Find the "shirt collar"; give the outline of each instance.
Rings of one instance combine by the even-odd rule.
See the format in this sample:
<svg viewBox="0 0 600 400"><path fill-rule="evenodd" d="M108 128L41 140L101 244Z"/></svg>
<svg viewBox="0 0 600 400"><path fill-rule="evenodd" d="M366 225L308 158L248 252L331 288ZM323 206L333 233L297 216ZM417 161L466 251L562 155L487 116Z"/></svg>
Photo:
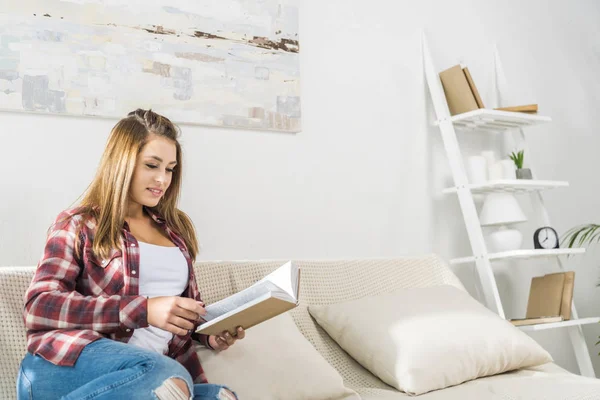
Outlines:
<svg viewBox="0 0 600 400"><path fill-rule="evenodd" d="M162 217L155 211L148 207L144 206L144 210L152 217L155 222L161 225L165 224L166 222L166 220Z"/></svg>

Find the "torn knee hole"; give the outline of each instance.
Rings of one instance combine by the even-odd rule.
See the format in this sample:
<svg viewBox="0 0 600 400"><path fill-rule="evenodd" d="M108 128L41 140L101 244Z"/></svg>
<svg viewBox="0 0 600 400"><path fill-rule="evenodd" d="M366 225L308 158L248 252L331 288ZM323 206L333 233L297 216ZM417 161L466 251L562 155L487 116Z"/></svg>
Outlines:
<svg viewBox="0 0 600 400"><path fill-rule="evenodd" d="M155 393L159 400L187 400L191 397L189 389L186 382L182 379L178 378L169 378L163 382L163 384L156 389Z"/></svg>
<svg viewBox="0 0 600 400"><path fill-rule="evenodd" d="M169 380L173 382L185 395L189 397L190 395L189 388L188 390L187 384L183 379L177 378L170 378Z"/></svg>
<svg viewBox="0 0 600 400"><path fill-rule="evenodd" d="M227 389L223 388L219 390L219 400L237 400L237 398L234 394L234 393Z"/></svg>

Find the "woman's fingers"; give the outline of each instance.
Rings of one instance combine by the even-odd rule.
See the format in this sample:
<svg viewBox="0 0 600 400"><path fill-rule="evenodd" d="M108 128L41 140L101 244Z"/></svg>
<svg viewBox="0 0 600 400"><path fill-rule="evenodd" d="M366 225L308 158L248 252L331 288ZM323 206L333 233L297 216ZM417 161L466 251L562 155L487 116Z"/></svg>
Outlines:
<svg viewBox="0 0 600 400"><path fill-rule="evenodd" d="M228 348L229 346L225 338L219 335L218 334L215 338L215 340L218 345L220 350L224 350Z"/></svg>
<svg viewBox="0 0 600 400"><path fill-rule="evenodd" d="M167 331L179 336L185 336L188 332L188 330L180 328L180 327L173 324L168 323L165 328Z"/></svg>
<svg viewBox="0 0 600 400"><path fill-rule="evenodd" d="M169 323L187 331L193 329L195 325L190 321L184 318L183 318L176 316L171 316L168 321Z"/></svg>
<svg viewBox="0 0 600 400"><path fill-rule="evenodd" d="M197 321L201 318L200 317L197 313L194 312L178 306L174 311L175 315L176 315L189 321Z"/></svg>
<svg viewBox="0 0 600 400"><path fill-rule="evenodd" d="M236 341L245 337L245 332L243 328L237 327L235 336L231 334L227 331L223 331L220 335L215 335L215 341L223 351L224 350L233 345Z"/></svg>
<svg viewBox="0 0 600 400"><path fill-rule="evenodd" d="M183 298L179 297L174 312L178 315L189 320L196 321L204 321L201 317L205 315L206 311L204 308L204 303L188 298Z"/></svg>
<svg viewBox="0 0 600 400"><path fill-rule="evenodd" d="M237 330L236 338L239 340L240 339L244 339L245 337L245 331L242 327L238 327Z"/></svg>
<svg viewBox="0 0 600 400"><path fill-rule="evenodd" d="M229 346L233 345L236 340L236 338L231 335L228 331L225 331L220 335L227 345Z"/></svg>
<svg viewBox="0 0 600 400"><path fill-rule="evenodd" d="M187 331L192 329L200 322L205 322L201 317L206 314L203 304L192 299L175 296L164 296L162 297L149 298L147 304L147 318L148 324L171 332L180 335L187 333ZM175 330L168 325L173 325L182 330Z"/></svg>

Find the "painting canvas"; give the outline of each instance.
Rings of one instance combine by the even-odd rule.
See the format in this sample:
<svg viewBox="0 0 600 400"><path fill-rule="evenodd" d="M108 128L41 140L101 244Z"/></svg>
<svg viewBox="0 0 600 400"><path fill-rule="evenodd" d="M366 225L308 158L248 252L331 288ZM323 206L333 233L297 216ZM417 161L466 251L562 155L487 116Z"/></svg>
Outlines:
<svg viewBox="0 0 600 400"><path fill-rule="evenodd" d="M137 108L150 108L167 116L176 122L227 127L295 132L301 130L298 18L298 0L26 0L0 0L0 109L6 110L118 118Z"/></svg>

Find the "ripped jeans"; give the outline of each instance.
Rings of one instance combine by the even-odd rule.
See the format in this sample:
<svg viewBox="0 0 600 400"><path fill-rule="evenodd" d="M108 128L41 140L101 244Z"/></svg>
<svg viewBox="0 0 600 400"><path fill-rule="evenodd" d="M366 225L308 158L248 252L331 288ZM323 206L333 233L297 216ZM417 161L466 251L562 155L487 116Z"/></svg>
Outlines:
<svg viewBox="0 0 600 400"><path fill-rule="evenodd" d="M55 399L70 400L81 399L92 400L116 400L121 399L132 400L162 399L155 392L162 389L163 382L170 378L178 378L186 382L193 400L219 400L231 398L225 394L229 390L222 385L208 384L193 384L190 374L179 362L166 356L134 346L104 338L91 343L84 348L73 367L57 366L40 357L28 353L22 361L17 381L17 400L51 400Z"/></svg>

